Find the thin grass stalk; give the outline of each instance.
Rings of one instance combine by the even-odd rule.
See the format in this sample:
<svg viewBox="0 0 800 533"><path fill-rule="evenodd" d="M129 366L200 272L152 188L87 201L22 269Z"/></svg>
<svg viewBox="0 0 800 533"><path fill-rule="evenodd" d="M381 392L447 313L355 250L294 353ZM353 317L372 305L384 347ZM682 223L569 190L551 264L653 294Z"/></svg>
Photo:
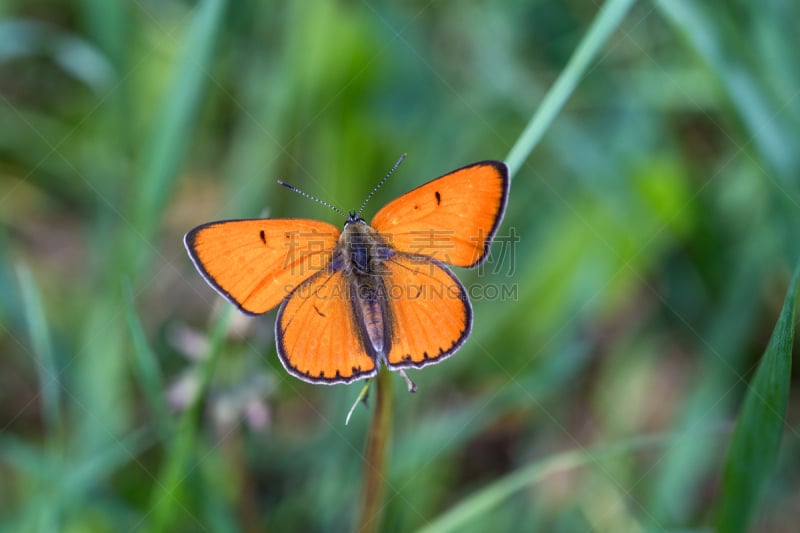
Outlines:
<svg viewBox="0 0 800 533"><path fill-rule="evenodd" d="M669 447L688 436L684 431L675 433L644 435L589 448L581 448L551 455L535 461L504 476L469 495L422 528L420 533L442 533L459 530L469 526L474 521L490 513L511 497L524 489L529 488L556 474L599 463L604 460L648 450ZM715 427L693 433L692 438L716 438L729 432L727 427Z"/></svg>
<svg viewBox="0 0 800 533"><path fill-rule="evenodd" d="M540 140L564 105L611 34L615 31L636 0L609 0L600 9L591 26L564 68L519 137L506 158L511 178L515 175Z"/></svg>
<svg viewBox="0 0 800 533"><path fill-rule="evenodd" d="M386 480L388 475L387 465L388 447L391 434L392 412L392 383L391 374L384 365L378 373L375 386L376 400L374 414L366 442L361 500L362 504L358 525L358 531L364 533L376 531L380 529Z"/></svg>

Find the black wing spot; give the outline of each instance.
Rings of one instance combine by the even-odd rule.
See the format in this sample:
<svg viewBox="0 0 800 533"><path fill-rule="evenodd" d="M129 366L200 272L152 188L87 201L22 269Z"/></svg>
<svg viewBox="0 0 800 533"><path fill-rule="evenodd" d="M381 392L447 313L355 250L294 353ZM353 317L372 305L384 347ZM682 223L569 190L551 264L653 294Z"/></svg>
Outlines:
<svg viewBox="0 0 800 533"><path fill-rule="evenodd" d="M361 367L359 366L353 366L352 369L353 374L356 374L361 372Z"/></svg>
<svg viewBox="0 0 800 533"><path fill-rule="evenodd" d="M418 210L419 209L419 205L414 205L414 210Z"/></svg>
<svg viewBox="0 0 800 533"><path fill-rule="evenodd" d="M261 230L259 234L263 244L265 244L267 243L265 234L264 230Z"/></svg>
<svg viewBox="0 0 800 533"><path fill-rule="evenodd" d="M313 305L314 309L320 317L326 317L326 315L322 312L319 309L316 305Z"/></svg>
<svg viewBox="0 0 800 533"><path fill-rule="evenodd" d="M423 354L423 358L425 359L429 359L430 357L427 352L428 351L424 351Z"/></svg>
<svg viewBox="0 0 800 533"><path fill-rule="evenodd" d="M435 196L437 205L440 205L441 203L441 195L439 191L435 191Z"/></svg>
<svg viewBox="0 0 800 533"><path fill-rule="evenodd" d="M410 354L406 354L402 359L405 361L409 362L413 359L412 358Z"/></svg>

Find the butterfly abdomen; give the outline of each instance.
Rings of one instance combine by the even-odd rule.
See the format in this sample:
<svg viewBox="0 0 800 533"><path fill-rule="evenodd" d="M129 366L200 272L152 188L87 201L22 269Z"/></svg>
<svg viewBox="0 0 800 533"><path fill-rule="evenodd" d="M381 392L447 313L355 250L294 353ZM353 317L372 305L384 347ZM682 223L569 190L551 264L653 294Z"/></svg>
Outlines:
<svg viewBox="0 0 800 533"><path fill-rule="evenodd" d="M356 323L356 328L361 334L361 340L367 352L375 359L383 359L383 354L388 353L391 336L389 326L391 322L381 281L358 277L351 282L351 297L353 316Z"/></svg>

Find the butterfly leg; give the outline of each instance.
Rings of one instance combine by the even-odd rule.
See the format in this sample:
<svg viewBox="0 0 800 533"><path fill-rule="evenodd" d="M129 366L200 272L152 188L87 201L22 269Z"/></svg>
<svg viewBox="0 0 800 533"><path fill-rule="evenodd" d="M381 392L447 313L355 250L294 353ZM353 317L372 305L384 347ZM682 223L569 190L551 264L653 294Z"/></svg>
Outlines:
<svg viewBox="0 0 800 533"><path fill-rule="evenodd" d="M363 403L366 407L368 396L369 388L371 384L370 379L367 379L363 387L355 401L349 411L346 417L345 425L348 425L351 417L358 404Z"/></svg>
<svg viewBox="0 0 800 533"><path fill-rule="evenodd" d="M407 375L403 369L399 369L395 371L401 376L402 376L405 381L407 385L408 389L409 392L413 393L417 391L417 387L416 386L413 382Z"/></svg>

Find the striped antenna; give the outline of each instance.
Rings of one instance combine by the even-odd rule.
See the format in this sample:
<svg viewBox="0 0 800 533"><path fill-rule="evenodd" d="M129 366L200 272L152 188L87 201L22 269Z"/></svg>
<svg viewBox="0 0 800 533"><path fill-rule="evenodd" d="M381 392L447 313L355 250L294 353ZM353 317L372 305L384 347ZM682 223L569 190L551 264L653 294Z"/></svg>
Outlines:
<svg viewBox="0 0 800 533"><path fill-rule="evenodd" d="M335 206L329 203L319 199L295 187L280 180L277 180L279 184L296 193L306 198L316 202L329 208L342 216L347 219L348 215L341 210Z"/></svg>
<svg viewBox="0 0 800 533"><path fill-rule="evenodd" d="M398 167L403 161L406 158L407 154L403 153L398 160L382 180L376 185L365 199L356 214L359 218L361 213L370 199L372 198L375 193L384 183L389 177Z"/></svg>

